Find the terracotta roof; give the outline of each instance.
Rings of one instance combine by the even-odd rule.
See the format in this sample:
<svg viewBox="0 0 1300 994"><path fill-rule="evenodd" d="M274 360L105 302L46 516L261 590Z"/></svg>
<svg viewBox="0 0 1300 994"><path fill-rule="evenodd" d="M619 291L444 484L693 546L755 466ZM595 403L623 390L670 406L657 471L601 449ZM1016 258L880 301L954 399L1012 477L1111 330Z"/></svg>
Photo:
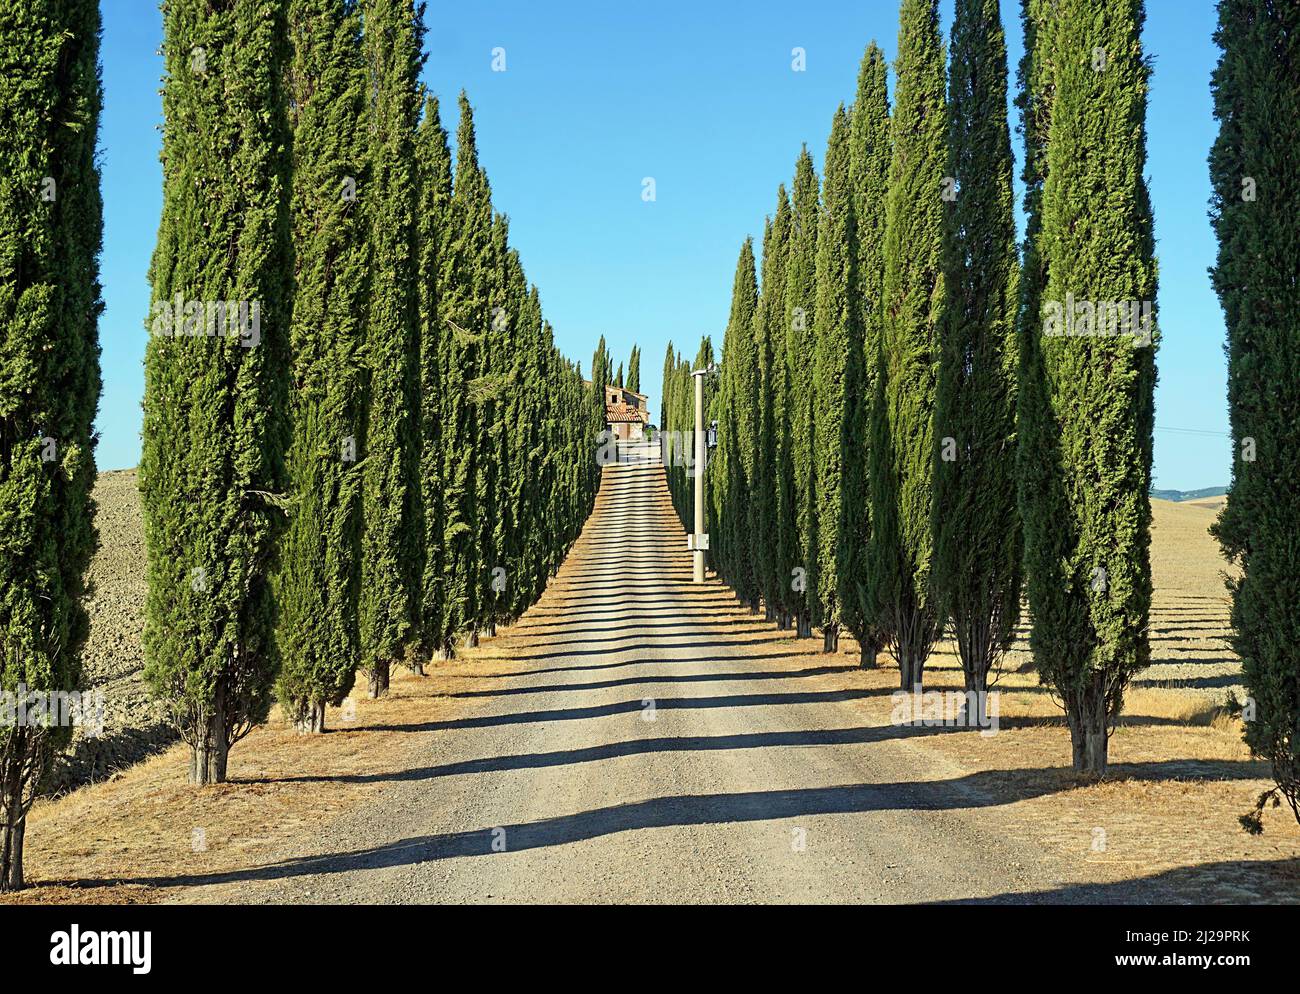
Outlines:
<svg viewBox="0 0 1300 994"><path fill-rule="evenodd" d="M645 423L648 419L647 412L635 406L624 404L606 405L606 423Z"/></svg>

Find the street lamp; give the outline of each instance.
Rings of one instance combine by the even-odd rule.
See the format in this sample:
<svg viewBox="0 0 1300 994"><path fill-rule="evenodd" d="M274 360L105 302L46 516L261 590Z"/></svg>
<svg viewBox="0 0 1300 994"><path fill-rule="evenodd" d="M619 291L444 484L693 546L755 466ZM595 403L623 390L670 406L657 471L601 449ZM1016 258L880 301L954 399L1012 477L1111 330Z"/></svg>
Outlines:
<svg viewBox="0 0 1300 994"><path fill-rule="evenodd" d="M704 529L704 498L702 482L706 458L706 438L703 419L703 391L704 377L717 374L717 364L709 363L706 367L693 371L695 390L694 467L694 533L688 537L688 549L693 550L693 583L703 583L705 579L705 551L709 549L709 536ZM710 430L714 443L716 443L716 421Z"/></svg>

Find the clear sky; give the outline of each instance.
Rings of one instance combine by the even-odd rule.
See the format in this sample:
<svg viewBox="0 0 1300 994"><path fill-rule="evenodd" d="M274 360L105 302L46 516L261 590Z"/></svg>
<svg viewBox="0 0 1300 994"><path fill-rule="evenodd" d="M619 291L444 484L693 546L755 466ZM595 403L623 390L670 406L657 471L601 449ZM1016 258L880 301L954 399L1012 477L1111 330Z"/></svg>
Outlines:
<svg viewBox="0 0 1300 994"><path fill-rule="evenodd" d="M589 368L597 338L604 333L618 363L636 342L643 350L642 386L658 419L661 368L669 339L693 356L702 333L721 343L737 255L746 234L759 241L780 181L788 184L801 143L807 143L819 167L835 106L852 100L862 50L874 37L892 61L897 49L897 0L658 0L651 5L597 0L476 0L453 4L437 0L428 5L424 82L443 99L444 125L455 134L455 96L464 87L475 108L480 158L490 177L496 206L511 217L511 235L563 350ZM1182 490L1229 483L1223 318L1206 273L1216 249L1206 212L1210 192L1206 157L1215 132L1208 81L1215 62L1213 0L1147 0L1146 48L1156 63L1148 118L1150 179L1159 242L1161 345L1154 485ZM160 211L160 14L154 0L103 0L105 104L101 136L105 210L103 362L99 463L106 470L138 462L148 268ZM1022 50L1018 0L1002 0L1013 74ZM806 72L791 71L793 48L806 51ZM644 178L655 178L657 200L642 201ZM505 71L493 71L493 49L505 49ZM953 2L942 4L944 32L950 28Z"/></svg>

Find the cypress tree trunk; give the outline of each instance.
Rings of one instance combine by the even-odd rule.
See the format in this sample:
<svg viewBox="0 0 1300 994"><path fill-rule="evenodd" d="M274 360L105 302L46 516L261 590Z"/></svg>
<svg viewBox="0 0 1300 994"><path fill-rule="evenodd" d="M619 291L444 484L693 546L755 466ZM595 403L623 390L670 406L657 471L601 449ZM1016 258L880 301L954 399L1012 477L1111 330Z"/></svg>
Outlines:
<svg viewBox="0 0 1300 994"><path fill-rule="evenodd" d="M1143 7L1139 0L1110 0L1100 5L1082 0L1059 0L1035 30L1036 59L1052 92L1040 217L1030 221L1045 276L1038 314L1022 309L1019 426L1020 503L1025 532L1027 590L1034 623L1031 642L1041 679L1054 688L1068 709L1076 770L1097 775L1105 773L1107 732L1119 715L1128 679L1150 663L1147 629L1151 592L1149 552L1149 497L1154 405L1156 276L1151 211L1145 180L1145 114L1149 69L1141 48ZM1095 312L1105 314L1108 302L1120 302L1135 321L1076 329ZM1027 301L1039 290L1032 281Z"/></svg>
<svg viewBox="0 0 1300 994"><path fill-rule="evenodd" d="M1263 831L1262 809L1281 794L1300 821L1300 688L1297 646L1300 640L1294 594L1300 587L1300 471L1300 379L1296 374L1296 356L1300 349L1300 305L1295 284L1295 261L1300 250L1300 194L1295 183L1295 155L1300 143L1300 6L1260 0L1226 0L1220 4L1216 40L1223 50L1212 85L1220 131L1209 160L1214 193L1211 215L1220 244L1213 279L1224 310L1228 336L1228 391L1234 455L1232 489L1214 530L1226 557L1240 568L1240 578L1229 585L1232 595L1232 647L1242 660L1244 680L1256 713L1243 727L1252 754L1270 761L1276 787L1260 795L1254 810L1241 819L1250 833Z"/></svg>
<svg viewBox="0 0 1300 994"><path fill-rule="evenodd" d="M371 252L371 293L369 302L367 354L369 379L364 490L365 521L360 608L361 664L368 673L368 692L372 697L387 692L390 664L403 658L413 636L423 558L423 515L419 479L421 446L418 272L416 214L418 205L414 134L419 115L418 73L423 60L420 49L422 30L413 0L364 0L364 47L369 83L370 190L368 194Z"/></svg>
<svg viewBox="0 0 1300 994"><path fill-rule="evenodd" d="M141 483L149 582L144 639L146 681L177 718L181 736L193 750L192 775L198 784L224 780L228 747L266 718L277 660L271 576L275 544L285 520L291 263L289 231L289 135L283 86L287 40L284 0L238 0L215 8L205 0L175 0L164 8L164 207L150 273L153 303L146 357Z"/></svg>
<svg viewBox="0 0 1300 994"><path fill-rule="evenodd" d="M949 295L944 272L946 257L946 224L943 180L950 166L947 138L946 83L936 0L904 0L900 15L898 77L892 123L893 149L887 205L883 297L884 318L879 383L876 388L869 475L872 492L872 525L868 555L870 601L878 605L900 666L901 687L910 688L922 684L924 664L942 627L931 589L934 412L937 358Z"/></svg>
<svg viewBox="0 0 1300 994"><path fill-rule="evenodd" d="M997 0L958 0L952 38L950 137L961 195L950 205L952 249L948 277L952 298L940 359L935 422L939 442L934 469L934 584L942 615L950 618L968 690L985 688L989 671L1006 651L1018 620L1021 583L1021 527L1015 503L1015 381L1017 358L1015 335L1018 288L1012 184L1013 165L1006 111L1006 51Z"/></svg>
<svg viewBox="0 0 1300 994"><path fill-rule="evenodd" d="M97 321L102 309L98 279L102 229L100 178L95 159L102 95L99 76L99 5L93 0L65 0L56 4L9 3L0 8L0 105L6 109L0 135L0 176L4 205L0 213L0 547L0 692L52 692L76 689L81 675L80 654L88 626L84 575L97 541L90 493L96 477L94 419L101 392ZM40 790L52 755L69 740L71 728L22 726L12 721L0 731L0 892L22 888L26 814Z"/></svg>

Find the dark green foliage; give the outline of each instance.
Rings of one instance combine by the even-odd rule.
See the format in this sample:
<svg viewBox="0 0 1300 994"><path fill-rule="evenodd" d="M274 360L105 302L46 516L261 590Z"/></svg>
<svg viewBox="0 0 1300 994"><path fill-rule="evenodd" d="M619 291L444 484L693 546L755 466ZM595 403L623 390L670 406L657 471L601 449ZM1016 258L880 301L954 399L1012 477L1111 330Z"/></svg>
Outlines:
<svg viewBox="0 0 1300 994"><path fill-rule="evenodd" d="M416 214L418 204L414 138L421 105L417 82L421 65L422 11L412 0L364 0L364 50L370 93L366 124L369 134L370 182L363 193L371 226L370 295L367 320L368 402L364 475L364 534L360 607L361 663L368 673L370 696L386 693L390 663L403 658L412 641L423 562L419 473L421 448L418 273Z"/></svg>
<svg viewBox="0 0 1300 994"><path fill-rule="evenodd" d="M102 232L100 181L95 155L102 96L99 75L99 9L96 0L63 0L38 4L7 4L0 12L0 46L7 69L0 76L0 105L5 108L0 144L0 440L0 690L14 694L21 683L31 691L75 691L80 679L80 653L87 631L84 573L97 543L90 494L95 478L93 421L101 391L97 321L102 309L97 271ZM13 725L0 730L0 891L22 888L25 817L53 753L70 735L68 727Z"/></svg>
<svg viewBox="0 0 1300 994"><path fill-rule="evenodd" d="M627 389L640 394L640 364L641 354L638 346L633 345L628 366Z"/></svg>
<svg viewBox="0 0 1300 994"><path fill-rule="evenodd" d="M603 393L599 409L580 372L557 352L537 289L528 285L519 253L509 246L508 219L493 209L487 176L479 164L472 107L461 93L454 184L446 135L438 121L438 101L429 99L417 139L421 186L421 311L425 549L421 641L433 655L451 656L460 637L474 645L480 633L491 634L499 621L515 618L539 597L579 533L591 508L601 475L594 453L604 421Z"/></svg>
<svg viewBox="0 0 1300 994"><path fill-rule="evenodd" d="M787 374L785 404L795 523L794 568L803 572L798 575L795 607L799 635L811 634L812 606L815 589L807 578L815 568L817 553L814 533L816 500L814 470L812 386L816 254L820 212L819 184L809 152L804 147L797 161L793 190L790 244L786 275L786 366Z"/></svg>
<svg viewBox="0 0 1300 994"><path fill-rule="evenodd" d="M1071 731L1076 770L1105 773L1108 735L1120 711L1128 679L1150 662L1147 628L1151 591L1149 556L1150 488L1155 375L1153 322L1106 335L1073 336L1056 316L1073 301L1133 301L1154 311L1156 273L1151 212L1145 180L1145 114L1149 67L1142 55L1143 4L1138 0L1058 0L1036 28L1030 86L1052 95L1039 217L1030 220L1036 239L1036 259L1027 257L1028 296L1038 291L1038 259L1046 276L1039 311L1022 310L1018 427L1021 513L1024 523L1027 590L1033 625L1031 642L1040 675L1063 701ZM1024 127L1039 140L1037 115Z"/></svg>
<svg viewBox="0 0 1300 994"><path fill-rule="evenodd" d="M1295 156L1300 144L1300 6L1263 0L1221 0L1216 40L1223 50L1212 83L1220 133L1209 158L1213 185L1212 217L1219 241L1218 263L1212 274L1227 319L1228 388L1234 452L1232 488L1215 530L1226 556L1242 570L1232 583L1232 647L1242 660L1245 681L1256 712L1245 724L1245 738L1253 753L1270 761L1277 787L1261 796L1256 811L1242 819L1248 830L1262 831L1262 807L1282 795L1300 820L1300 625L1296 610L1296 591L1300 589L1300 367L1300 299L1296 292L1295 261L1300 254L1300 192L1295 185Z"/></svg>
<svg viewBox="0 0 1300 994"><path fill-rule="evenodd" d="M856 406L851 415L855 434L846 507L852 512L852 536L845 551L844 574L855 578L852 584L842 589L839 608L841 620L861 646L863 666L874 666L883 639L878 627L879 605L867 601L866 556L871 534L871 492L868 455L877 402L881 396L880 355L883 332L884 231L891 155L890 116L887 87L888 68L883 54L874 41L868 45L860 69L856 96L851 115L852 130L850 164L858 254L856 265L862 341L859 382L849 399Z"/></svg>
<svg viewBox="0 0 1300 994"><path fill-rule="evenodd" d="M704 336L693 362L688 362L678 353L672 364L672 371L667 380L672 386L665 388L665 401L668 406L666 430L672 433L666 455L666 473L673 502L683 526L688 533L694 531L695 465L695 386L692 371L706 367L716 361L710 336ZM703 410L706 429L717 404L718 376L705 376ZM716 529L716 523L711 520L711 505L708 489L712 471L706 456L706 470L702 485L705 489L706 529Z"/></svg>
<svg viewBox="0 0 1300 994"><path fill-rule="evenodd" d="M751 497L756 583L768 608L768 620L776 619L784 629L791 609L790 589L794 527L791 489L793 485L788 459L783 458L784 400L786 385L785 274L789 250L791 211L785 188L780 186L775 216L766 226L763 247L761 297L755 319L755 335L759 366L757 407L754 416L756 432L755 473Z"/></svg>
<svg viewBox="0 0 1300 994"><path fill-rule="evenodd" d="M862 502L857 486L862 474L855 469L862 450L855 398L860 390L862 350L861 304L857 296L857 244L850 165L850 119L842 104L834 115L824 166L823 203L817 242L812 406L813 410L813 490L815 502L811 536L816 555L809 560L809 581L814 623L824 629L826 652L837 649L841 606L850 590L855 601L858 578L852 571L856 563L857 521Z"/></svg>
<svg viewBox="0 0 1300 994"><path fill-rule="evenodd" d="M949 167L943 45L939 33L937 0L904 0L901 11L889 190L886 210L885 259L880 377L869 470L872 493L872 526L867 568L869 602L879 606L881 626L899 664L901 686L908 690L922 683L924 666L941 626L930 588L934 402L938 352L948 295L944 274L946 205L940 196Z"/></svg>
<svg viewBox="0 0 1300 994"><path fill-rule="evenodd" d="M365 325L369 233L358 194L368 187L364 166L364 64L360 57L360 21L354 9L335 0L290 0L288 22L291 53L286 79L293 139L292 220L295 280L290 342L292 357L290 411L293 432L288 462L291 509L289 525L282 541L275 587L281 665L276 694L289 719L305 731L323 731L325 705L337 705L352 686L359 655L358 614L361 546L360 469L355 465L362 447Z"/></svg>
<svg viewBox="0 0 1300 994"><path fill-rule="evenodd" d="M711 551L720 573L743 601L757 608L759 591L754 569L750 511L755 443L754 415L757 399L758 357L754 334L754 321L758 303L758 288L752 240L746 239L742 246L734 276L730 314L725 333L715 413L718 424L718 445L707 471L713 514Z"/></svg>
<svg viewBox="0 0 1300 994"><path fill-rule="evenodd" d="M446 284L439 287L439 316L443 323L443 382L442 419L444 473L444 575L447 586L443 652L452 653L457 638L463 634L471 643L477 639L485 593L483 579L490 567L484 560L479 531L482 526L482 460L489 456L481 447L484 432L482 398L477 394L490 315L489 304L493 268L492 207L487 177L479 167L472 110L464 93L460 94L455 183L450 212L451 241L447 260L438 264Z"/></svg>
<svg viewBox="0 0 1300 994"><path fill-rule="evenodd" d="M284 0L238 0L215 7L206 0L170 0L164 11L163 209L150 275L152 291L151 333L146 350L141 486L149 585L144 636L146 679L192 750L191 779L198 784L225 780L227 749L266 716L277 659L270 578L275 540L285 520L286 466L290 344L289 137L283 88L287 41ZM234 306L223 326L216 301L240 302L248 322Z"/></svg>
<svg viewBox="0 0 1300 994"><path fill-rule="evenodd" d="M419 187L418 235L419 323L421 403L420 410L421 440L420 471L423 534L422 539L423 563L416 628L422 657L446 653L448 647L447 616L447 555L444 525L446 520L442 420L445 404L444 344L448 330L442 316L440 292L446 285L451 246L452 163L447 134L441 123L438 98L428 97L414 143Z"/></svg>
<svg viewBox="0 0 1300 994"><path fill-rule="evenodd" d="M935 420L937 440L934 486L934 585L942 617L949 617L969 690L986 691L989 673L1009 644L1019 616L1022 544L1015 498L1015 382L1017 363L1015 325L1018 302L1018 277L1012 185L1013 163L1007 117L1007 56L997 0L958 0L952 36L950 82L950 138L960 195L951 206L952 248L948 278L951 300L941 353Z"/></svg>
<svg viewBox="0 0 1300 994"><path fill-rule="evenodd" d="M660 429L666 431L668 427L669 414L671 402L671 392L673 385L673 376L676 365L676 355L673 344L670 340L666 350L662 376L661 401L661 408L659 420Z"/></svg>
<svg viewBox="0 0 1300 994"><path fill-rule="evenodd" d="M593 356L591 387L591 403L599 419L601 431L606 430L606 387L613 384L613 376L612 359L609 353L603 334L599 340L597 348Z"/></svg>

